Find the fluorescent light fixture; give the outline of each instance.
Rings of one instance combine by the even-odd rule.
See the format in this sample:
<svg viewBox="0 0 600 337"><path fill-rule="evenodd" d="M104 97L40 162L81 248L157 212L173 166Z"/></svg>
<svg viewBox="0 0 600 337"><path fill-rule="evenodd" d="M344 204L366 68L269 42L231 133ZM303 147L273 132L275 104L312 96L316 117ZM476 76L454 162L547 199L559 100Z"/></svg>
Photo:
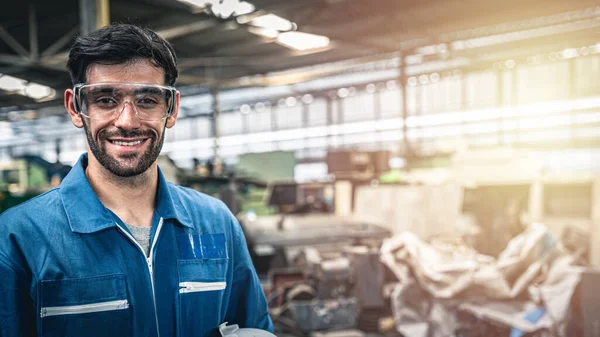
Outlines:
<svg viewBox="0 0 600 337"><path fill-rule="evenodd" d="M201 10L210 7L212 13L216 16L225 19L231 16L236 16L243 15L251 13L255 11L255 6L245 1L233 0L226 1L216 0L177 0L191 5Z"/></svg>
<svg viewBox="0 0 600 337"><path fill-rule="evenodd" d="M53 98L55 95L55 90L49 87L39 84L32 82L27 82L26 80L7 75L0 75L0 89L11 92L15 92L22 95L28 96L34 99L39 100L47 98Z"/></svg>
<svg viewBox="0 0 600 337"><path fill-rule="evenodd" d="M259 27L248 26L248 30L249 32L266 38L274 39L278 37L279 36L279 32L277 30Z"/></svg>
<svg viewBox="0 0 600 337"><path fill-rule="evenodd" d="M293 30L297 27L293 22L280 17L274 14L267 14L255 18L249 23L254 26L285 32Z"/></svg>
<svg viewBox="0 0 600 337"><path fill-rule="evenodd" d="M279 35L276 42L291 49L300 50L300 51L314 49L324 48L328 46L330 42L329 37L311 34L299 32L286 32Z"/></svg>
<svg viewBox="0 0 600 337"><path fill-rule="evenodd" d="M23 90L25 87L27 81L24 80L19 78L13 77L8 75L4 75L0 77L0 89L7 91L14 91Z"/></svg>
<svg viewBox="0 0 600 337"><path fill-rule="evenodd" d="M31 83L26 86L24 90L26 95L37 100L54 96L55 92L52 88L35 83Z"/></svg>
<svg viewBox="0 0 600 337"><path fill-rule="evenodd" d="M235 9L235 10L233 14L234 16L238 16L242 15L249 14L255 11L255 6L250 3L243 1L239 3L239 4Z"/></svg>

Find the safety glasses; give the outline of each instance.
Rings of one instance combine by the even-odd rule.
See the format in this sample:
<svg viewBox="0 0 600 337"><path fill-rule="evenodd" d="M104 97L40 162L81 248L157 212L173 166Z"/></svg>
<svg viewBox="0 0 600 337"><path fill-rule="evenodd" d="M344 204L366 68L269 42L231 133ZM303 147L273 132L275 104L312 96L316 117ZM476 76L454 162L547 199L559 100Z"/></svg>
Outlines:
<svg viewBox="0 0 600 337"><path fill-rule="evenodd" d="M158 121L163 120L173 114L174 110L176 90L174 87L141 83L117 83L108 83L78 84L74 86L75 108L77 112L88 118L96 120L110 120L120 115L124 110L126 105L129 104L140 120L149 121Z"/></svg>

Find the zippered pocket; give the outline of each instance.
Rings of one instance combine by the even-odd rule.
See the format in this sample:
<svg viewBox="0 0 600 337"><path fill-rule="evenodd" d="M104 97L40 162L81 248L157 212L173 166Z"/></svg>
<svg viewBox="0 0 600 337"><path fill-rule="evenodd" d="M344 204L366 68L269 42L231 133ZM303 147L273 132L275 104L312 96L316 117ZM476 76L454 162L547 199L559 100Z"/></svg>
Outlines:
<svg viewBox="0 0 600 337"><path fill-rule="evenodd" d="M178 281L179 289L173 289L177 297L176 315L177 321L177 336L212 336L215 328L225 320L226 309L225 304L225 297L227 293L227 272L229 263L229 259L186 259L177 261L179 277ZM202 324L189 324L198 320L198 312L202 313Z"/></svg>
<svg viewBox="0 0 600 337"><path fill-rule="evenodd" d="M132 309L135 305L128 293L124 274L108 274L81 278L51 279L40 281L39 304L37 308L38 322L38 336L43 337L71 337L75 336L98 337L133 336Z"/></svg>
<svg viewBox="0 0 600 337"><path fill-rule="evenodd" d="M40 317L42 318L50 316L66 315L81 314L103 312L107 311L122 310L129 308L129 302L126 300L115 300L117 301L112 301L97 303L81 305L65 306L49 307L45 307L41 308Z"/></svg>
<svg viewBox="0 0 600 337"><path fill-rule="evenodd" d="M186 293L202 292L209 291L213 291L224 290L226 287L226 282L183 282L179 283L179 293L183 294Z"/></svg>

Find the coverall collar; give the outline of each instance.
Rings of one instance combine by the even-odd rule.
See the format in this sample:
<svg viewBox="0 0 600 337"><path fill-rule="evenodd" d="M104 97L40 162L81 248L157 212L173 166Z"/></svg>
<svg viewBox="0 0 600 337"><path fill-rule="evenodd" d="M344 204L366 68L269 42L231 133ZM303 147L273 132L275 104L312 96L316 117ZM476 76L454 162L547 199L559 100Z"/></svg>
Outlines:
<svg viewBox="0 0 600 337"><path fill-rule="evenodd" d="M108 228L117 226L113 213L102 204L93 190L85 174L85 169L88 164L88 154L84 153L61 183L60 188L60 194L71 230L76 233L93 233ZM163 220L174 219L184 226L193 228L189 214L178 195L173 195L165 178L159 167L158 170L157 206L155 210Z"/></svg>

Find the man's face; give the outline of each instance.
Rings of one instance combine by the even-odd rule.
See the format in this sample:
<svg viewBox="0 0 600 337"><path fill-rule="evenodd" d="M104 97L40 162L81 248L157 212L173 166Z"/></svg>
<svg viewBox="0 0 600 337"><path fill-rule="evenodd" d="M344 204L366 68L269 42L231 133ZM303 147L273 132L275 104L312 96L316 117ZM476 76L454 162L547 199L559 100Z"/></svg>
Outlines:
<svg viewBox="0 0 600 337"><path fill-rule="evenodd" d="M85 131L88 143L88 152L92 153L98 163L114 175L122 177L129 177L138 175L148 170L155 162L162 148L166 128L174 126L177 113L177 105L174 114L166 119L155 121L147 121L139 119L132 104L125 103L121 113L112 118L105 120L90 119L84 116L77 115ZM133 62L114 65L92 64L88 69L86 83L116 82L154 84L162 85L164 81L163 69L155 67L149 60L140 60ZM90 158L90 165L94 165L94 159ZM178 104L179 96L178 93L175 102ZM77 127L79 120L73 120Z"/></svg>

